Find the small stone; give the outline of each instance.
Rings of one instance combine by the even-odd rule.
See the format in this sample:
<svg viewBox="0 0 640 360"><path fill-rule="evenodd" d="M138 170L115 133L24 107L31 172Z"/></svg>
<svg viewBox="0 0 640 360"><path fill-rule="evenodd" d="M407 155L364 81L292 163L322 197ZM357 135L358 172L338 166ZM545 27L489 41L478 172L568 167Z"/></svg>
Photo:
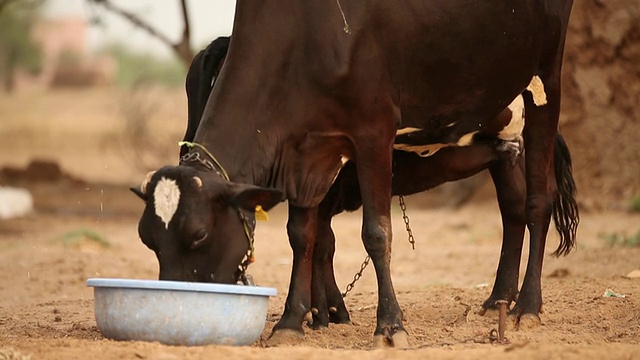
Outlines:
<svg viewBox="0 0 640 360"><path fill-rule="evenodd" d="M569 270L565 268L559 268L555 270L550 274L547 276L550 278L565 278L569 276L570 274Z"/></svg>
<svg viewBox="0 0 640 360"><path fill-rule="evenodd" d="M640 269L637 269L630 272L630 273L625 276L628 278L635 279L640 278Z"/></svg>

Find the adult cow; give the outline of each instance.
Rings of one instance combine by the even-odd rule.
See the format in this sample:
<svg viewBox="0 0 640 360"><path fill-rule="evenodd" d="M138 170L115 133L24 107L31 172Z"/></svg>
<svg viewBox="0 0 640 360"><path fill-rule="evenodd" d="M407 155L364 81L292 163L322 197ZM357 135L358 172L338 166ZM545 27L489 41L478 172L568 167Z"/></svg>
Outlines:
<svg viewBox="0 0 640 360"><path fill-rule="evenodd" d="M509 303L517 299L519 266L526 220L524 214L525 187L524 182L524 163L522 157L513 158L520 146L518 140L524 119L522 99L519 95L509 107L501 112L496 122L506 124L505 128L512 131L502 131L497 135L513 140L483 139L465 147L447 147L426 158L411 151L394 149L392 195L409 195L433 188L445 182L458 180L473 175L482 170L489 169L495 185L503 221L503 243L496 281L491 295L483 304L483 309L494 308L497 300L505 300ZM348 162L319 206L318 217L318 234L314 250L311 301L314 328L327 326L329 322L344 323L350 322L350 317L334 277L333 258L335 247L335 240L331 226L332 217L344 211L353 211L362 206L356 171L353 162ZM186 87L188 102L188 126L183 140L193 142L207 99L222 66L230 41L230 37L219 37L195 56L187 74ZM559 133L554 160L555 175L559 179L558 194L554 201L554 221L560 236L560 244L555 254L566 254L573 247L578 219L578 212L574 197L575 185L572 178L570 153ZM520 297L519 304L513 310L515 320L519 320L518 310L523 303L533 300ZM181 149L181 157L189 150L185 144ZM529 259L532 265L541 268L536 259ZM532 298L542 297L540 287ZM541 283L539 279L526 278L527 280ZM394 147L405 148L401 143ZM535 316L532 321L539 322Z"/></svg>
<svg viewBox="0 0 640 360"><path fill-rule="evenodd" d="M526 216L535 258L541 263L545 246L540 246L548 231L556 188L552 167L560 104L560 75L565 36L572 0L421 1L394 2L390 1L237 1L232 37L226 61L210 97L194 142L201 145L190 150L199 161L159 169L141 189L147 203L139 225L140 237L160 258L160 278L235 283L236 269L247 249L243 210L251 210L260 204L266 211L285 198L289 201L289 220L287 227L294 256L292 279L284 314L274 331L297 329L310 305L310 288L304 285L311 277L311 258L316 237L318 206L347 158L355 161L363 205L363 241L375 267L378 286L377 326L374 332L376 343L405 347L407 338L390 274L390 214L392 151L397 130L414 145L437 143L465 145L475 137L495 131L493 120L538 75L549 102L536 108L533 98L525 93L527 120L524 131L526 155ZM524 304L521 313L538 314L542 305L539 298ZM531 297L536 284L525 281L520 296ZM207 241L215 244L210 252L199 251ZM535 277L536 267L528 266L525 277Z"/></svg>

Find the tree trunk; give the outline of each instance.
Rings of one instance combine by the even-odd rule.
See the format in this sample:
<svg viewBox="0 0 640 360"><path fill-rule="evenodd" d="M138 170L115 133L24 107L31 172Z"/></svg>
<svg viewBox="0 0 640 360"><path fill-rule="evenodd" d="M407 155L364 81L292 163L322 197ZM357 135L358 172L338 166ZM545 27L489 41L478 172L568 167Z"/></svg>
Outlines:
<svg viewBox="0 0 640 360"><path fill-rule="evenodd" d="M186 0L181 0L182 18L183 18L184 28L181 40L174 44L168 37L135 14L119 7L108 0L89 0L89 1L100 5L112 12L117 14L128 21L135 26L145 31L153 37L159 40L171 48L186 67L188 67L193 59L194 53L190 45L190 22L187 10Z"/></svg>
<svg viewBox="0 0 640 360"><path fill-rule="evenodd" d="M2 62L3 70L1 73L3 74L3 86L4 90L8 93L12 93L15 89L16 84L15 79L15 75L17 68L17 54L15 49L10 46L6 53Z"/></svg>

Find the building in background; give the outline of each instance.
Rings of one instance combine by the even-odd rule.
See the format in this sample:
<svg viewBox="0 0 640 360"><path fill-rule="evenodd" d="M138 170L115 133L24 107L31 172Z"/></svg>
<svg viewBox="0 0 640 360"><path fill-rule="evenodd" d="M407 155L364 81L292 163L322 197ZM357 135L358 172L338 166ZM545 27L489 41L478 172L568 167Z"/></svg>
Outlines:
<svg viewBox="0 0 640 360"><path fill-rule="evenodd" d="M25 71L19 71L16 78L16 91L32 89L46 89L56 87L76 87L106 85L113 83L117 68L116 60L106 55L90 56L88 52L87 40L88 24L84 17L64 17L66 18L48 19L42 18L35 23L32 33L33 38L40 44L42 53L42 62L41 71L36 74L31 74Z"/></svg>

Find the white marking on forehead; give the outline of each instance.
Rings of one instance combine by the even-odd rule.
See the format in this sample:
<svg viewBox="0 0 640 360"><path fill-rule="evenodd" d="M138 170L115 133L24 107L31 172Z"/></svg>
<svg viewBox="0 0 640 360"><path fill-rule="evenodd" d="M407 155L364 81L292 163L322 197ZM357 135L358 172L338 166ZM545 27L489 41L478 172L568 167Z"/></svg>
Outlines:
<svg viewBox="0 0 640 360"><path fill-rule="evenodd" d="M536 74L532 79L526 90L530 91L532 95L535 106L542 106L547 104L547 99L546 94L544 90L544 85L541 79Z"/></svg>
<svg viewBox="0 0 640 360"><path fill-rule="evenodd" d="M168 229L169 224L177 210L180 198L180 190L175 180L169 179L162 177L157 184L154 191L154 202L156 215L162 220L165 225L165 228Z"/></svg>
<svg viewBox="0 0 640 360"><path fill-rule="evenodd" d="M501 140L511 141L521 137L524 128L525 122L525 116L524 101L522 95L518 95L507 108L512 112L512 117L509 123L502 129L498 135L498 138L503 139Z"/></svg>
<svg viewBox="0 0 640 360"><path fill-rule="evenodd" d="M407 128L402 128L397 130L396 135L402 135L419 131L423 130L419 128L409 127L405 127Z"/></svg>
<svg viewBox="0 0 640 360"><path fill-rule="evenodd" d="M341 162L343 166L349 161L349 158L343 155L341 155Z"/></svg>

